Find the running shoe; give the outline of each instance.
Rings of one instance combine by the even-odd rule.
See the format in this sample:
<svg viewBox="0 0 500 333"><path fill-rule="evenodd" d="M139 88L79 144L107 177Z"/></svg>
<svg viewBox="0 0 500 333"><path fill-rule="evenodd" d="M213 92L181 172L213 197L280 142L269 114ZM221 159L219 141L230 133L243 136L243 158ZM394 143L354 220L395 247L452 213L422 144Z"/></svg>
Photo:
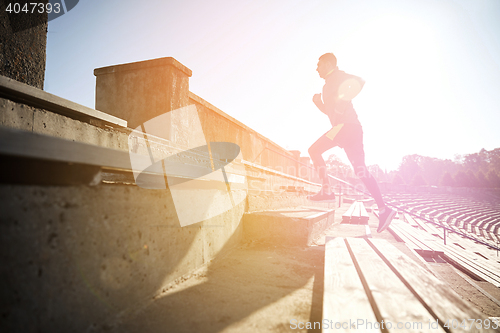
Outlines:
<svg viewBox="0 0 500 333"><path fill-rule="evenodd" d="M383 213L379 215L379 225L377 231L379 233L380 233L387 229L392 221L396 213L397 212L388 207L386 207Z"/></svg>

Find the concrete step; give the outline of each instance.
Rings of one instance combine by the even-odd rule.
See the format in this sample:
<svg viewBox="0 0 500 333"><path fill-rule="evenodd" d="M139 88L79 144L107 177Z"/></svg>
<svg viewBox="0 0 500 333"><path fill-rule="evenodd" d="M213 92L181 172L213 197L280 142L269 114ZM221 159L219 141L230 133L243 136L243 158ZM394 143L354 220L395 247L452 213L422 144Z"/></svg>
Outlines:
<svg viewBox="0 0 500 333"><path fill-rule="evenodd" d="M344 224L336 224L331 229L326 232L326 237L341 237L346 238L344 237L359 238L372 238L370 227L368 225Z"/></svg>
<svg viewBox="0 0 500 333"><path fill-rule="evenodd" d="M286 209L290 207L315 207L321 209L325 209L329 210L339 207L338 198L333 202L318 202L312 201L307 198L310 193L292 192L274 192L270 191L265 193L259 193L259 195L253 195L250 190L247 197L248 205L247 212L253 212L272 211Z"/></svg>
<svg viewBox="0 0 500 333"><path fill-rule="evenodd" d="M320 235L324 231L334 223L335 208L330 209L308 206L300 206L296 207L248 213L243 215L243 225L244 237L248 240L261 241L283 245L308 246L312 244Z"/></svg>

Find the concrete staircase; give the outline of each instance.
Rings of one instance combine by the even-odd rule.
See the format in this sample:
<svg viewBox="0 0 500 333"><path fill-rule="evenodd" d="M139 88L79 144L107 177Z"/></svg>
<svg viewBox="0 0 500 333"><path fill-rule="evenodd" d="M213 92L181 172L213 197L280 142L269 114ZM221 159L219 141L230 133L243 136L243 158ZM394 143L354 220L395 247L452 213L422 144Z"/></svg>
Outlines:
<svg viewBox="0 0 500 333"><path fill-rule="evenodd" d="M322 232L334 223L335 211L335 204L331 203L329 208L309 206L302 206L257 212L245 213L243 217L243 229L246 240L258 241L290 246L307 246L312 245Z"/></svg>

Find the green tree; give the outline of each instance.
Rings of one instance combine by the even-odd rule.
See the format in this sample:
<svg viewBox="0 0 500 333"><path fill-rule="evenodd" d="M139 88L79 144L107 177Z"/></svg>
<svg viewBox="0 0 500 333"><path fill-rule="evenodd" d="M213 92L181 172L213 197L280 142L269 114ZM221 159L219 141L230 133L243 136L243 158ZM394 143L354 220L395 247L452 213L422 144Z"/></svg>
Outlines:
<svg viewBox="0 0 500 333"><path fill-rule="evenodd" d="M480 187L479 184L479 182L476 176L472 170L470 168L466 173L468 179L469 187Z"/></svg>
<svg viewBox="0 0 500 333"><path fill-rule="evenodd" d="M440 185L443 186L455 186L455 182L450 173L446 171L443 175L440 181Z"/></svg>
<svg viewBox="0 0 500 333"><path fill-rule="evenodd" d="M397 185L405 184L404 180L403 179L399 173L396 173L393 178L392 180L392 184Z"/></svg>
<svg viewBox="0 0 500 333"><path fill-rule="evenodd" d="M481 170L477 172L476 176L478 184L478 188L479 187L483 188L488 187L488 182L483 172Z"/></svg>
<svg viewBox="0 0 500 333"><path fill-rule="evenodd" d="M411 155L403 156L403 160L399 167L399 172L403 179L404 179L405 183L410 183L417 173L422 172L420 165L419 166L421 159L422 161L422 156L415 154Z"/></svg>
<svg viewBox="0 0 500 333"><path fill-rule="evenodd" d="M462 165L468 170L470 170L475 173L479 171L480 170L486 170L488 165L488 152L484 149L480 149L482 150L478 153L468 154L464 156Z"/></svg>
<svg viewBox="0 0 500 333"><path fill-rule="evenodd" d="M423 186L427 185L427 183L423 177L421 173L417 173L414 177L411 183L411 185L416 186Z"/></svg>
<svg viewBox="0 0 500 333"><path fill-rule="evenodd" d="M498 175L500 172L500 148L497 148L487 152L487 158L489 169L490 170L494 170ZM485 172L487 172L486 169Z"/></svg>
<svg viewBox="0 0 500 333"><path fill-rule="evenodd" d="M387 177L386 173L382 170L378 164L376 164L367 167L371 175L380 182L384 182L387 181Z"/></svg>
<svg viewBox="0 0 500 333"><path fill-rule="evenodd" d="M454 181L457 187L466 187L470 186L469 184L469 180L466 173L464 171L460 171L456 173L454 177Z"/></svg>
<svg viewBox="0 0 500 333"><path fill-rule="evenodd" d="M497 172L493 171L495 170L490 170L487 175L486 178L488 183L488 187L493 188L495 188L500 187L500 179L498 176Z"/></svg>

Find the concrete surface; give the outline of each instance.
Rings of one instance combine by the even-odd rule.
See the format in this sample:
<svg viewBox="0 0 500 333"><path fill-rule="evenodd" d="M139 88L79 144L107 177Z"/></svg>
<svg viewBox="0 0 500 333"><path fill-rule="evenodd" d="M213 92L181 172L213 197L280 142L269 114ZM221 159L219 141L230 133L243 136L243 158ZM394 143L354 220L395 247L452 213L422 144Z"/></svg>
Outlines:
<svg viewBox="0 0 500 333"><path fill-rule="evenodd" d="M0 98L0 125L6 127L41 134L43 134L84 143L92 144L104 147L128 151L128 136L127 132L109 128L103 128L58 114L25 105L21 103L17 103L5 98Z"/></svg>
<svg viewBox="0 0 500 333"><path fill-rule="evenodd" d="M319 236L334 223L335 209L322 209L317 207L305 206L294 206L296 207L285 208L269 211L249 213L245 213L242 221L245 240L268 242L274 245L303 246L312 245ZM335 203L330 205L334 207Z"/></svg>
<svg viewBox="0 0 500 333"><path fill-rule="evenodd" d="M164 289L162 293L144 308L111 328L111 332L156 332L160 331L209 333L218 332L230 333L263 332L322 332L313 323L322 321L324 261L324 246L288 246L253 240L247 240L225 255L215 259L184 279L176 281ZM387 240L422 267L428 270L447 283L465 300L488 316L495 317L500 316L500 307L485 296L457 274L451 265L444 263L424 263L402 243L396 241L390 232L374 233L373 237ZM342 213L348 209L349 204L344 204L338 209L334 226L322 234L322 238L335 235L335 228L340 225ZM500 290L486 283L480 283L482 288L499 298ZM374 214L370 213L369 225L373 231L379 222ZM298 323L302 323L302 329L298 328Z"/></svg>
<svg viewBox="0 0 500 333"><path fill-rule="evenodd" d="M127 126L126 121L97 110L92 109L52 94L46 92L42 90L17 81L13 79L4 76L0 76L0 95L5 97L12 101L47 110L51 112L67 116L73 119L76 119L91 123L102 123L103 127L105 125L122 128Z"/></svg>
<svg viewBox="0 0 500 333"><path fill-rule="evenodd" d="M161 291L164 286L202 266L225 250L239 243L242 234L240 223L245 207L244 203L229 211L209 220L183 228L179 226L168 190L158 191L145 190L135 186L100 185L95 187L81 186L24 186L2 185L0 189L0 215L1 297L1 309L0 326L12 331L32 332L39 331L66 332L86 331L94 325L111 325L118 318L138 309Z"/></svg>
<svg viewBox="0 0 500 333"><path fill-rule="evenodd" d="M26 84L42 89L44 85L47 33L47 14L25 15L21 14L9 16L5 10L7 1L2 1L0 8L0 75L5 76ZM48 0L39 1L47 4Z"/></svg>
<svg viewBox="0 0 500 333"><path fill-rule="evenodd" d="M152 60L106 67L95 69L94 74L96 78L96 109L126 120L130 128L136 128L148 120L156 117L169 111L188 106L189 80L192 71L173 58L169 57Z"/></svg>

